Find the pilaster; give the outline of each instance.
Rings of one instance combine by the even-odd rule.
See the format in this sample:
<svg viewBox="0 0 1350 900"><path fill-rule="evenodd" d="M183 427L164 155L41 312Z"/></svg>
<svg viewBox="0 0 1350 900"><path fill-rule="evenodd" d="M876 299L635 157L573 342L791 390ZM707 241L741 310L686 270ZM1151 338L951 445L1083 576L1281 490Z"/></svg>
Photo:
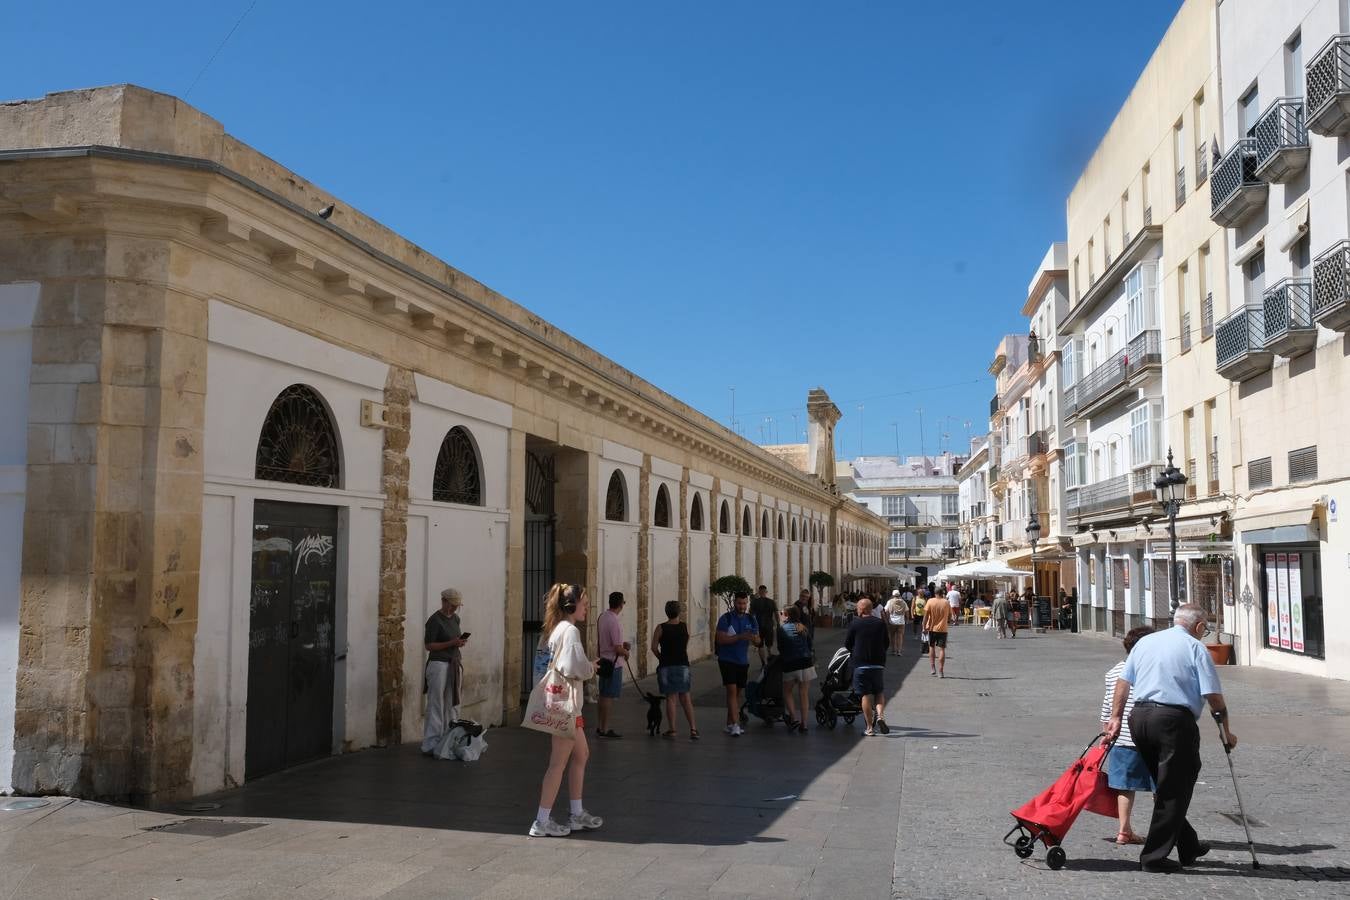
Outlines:
<svg viewBox="0 0 1350 900"><path fill-rule="evenodd" d="M406 560L410 465L407 453L411 427L411 402L415 395L415 384L412 371L391 365L384 385L383 402L386 408L384 423L381 482L385 500L381 513L379 593L378 600L376 740L382 745L396 745L402 742L401 730L407 569Z"/></svg>

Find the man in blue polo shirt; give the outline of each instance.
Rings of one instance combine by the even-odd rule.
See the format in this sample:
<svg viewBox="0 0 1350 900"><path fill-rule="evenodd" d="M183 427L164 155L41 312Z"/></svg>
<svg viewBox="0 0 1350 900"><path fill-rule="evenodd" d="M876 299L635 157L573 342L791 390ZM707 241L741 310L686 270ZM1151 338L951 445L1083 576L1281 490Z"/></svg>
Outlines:
<svg viewBox="0 0 1350 900"><path fill-rule="evenodd" d="M718 619L715 637L716 651L723 684L726 688L727 720L725 731L730 737L744 734L739 722L741 697L748 680L748 651L750 644L759 645L760 639L758 625L754 617L748 613L749 597L747 593L737 593L734 598L734 607Z"/></svg>
<svg viewBox="0 0 1350 900"><path fill-rule="evenodd" d="M1198 721L1206 701L1221 726L1223 742L1232 749L1238 742L1228 726L1228 712L1214 664L1201 640L1209 631L1205 610L1195 604L1183 604L1174 612L1174 627L1144 637L1135 645L1116 684L1111 715L1106 726L1106 738L1113 741L1120 732L1123 708L1133 686L1135 701L1129 723L1134 743L1156 784L1155 803L1149 831L1141 850L1140 867L1147 872L1169 873L1191 865L1210 851L1209 845L1201 841L1186 817L1201 766ZM1174 845L1181 864L1168 858Z"/></svg>

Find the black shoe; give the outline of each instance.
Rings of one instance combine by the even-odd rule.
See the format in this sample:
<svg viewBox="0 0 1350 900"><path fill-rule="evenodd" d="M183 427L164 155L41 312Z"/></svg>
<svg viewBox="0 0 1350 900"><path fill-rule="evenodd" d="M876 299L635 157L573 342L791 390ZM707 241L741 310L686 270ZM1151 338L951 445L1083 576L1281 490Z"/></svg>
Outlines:
<svg viewBox="0 0 1350 900"><path fill-rule="evenodd" d="M890 734L890 728L882 717L878 716L875 723L875 728L882 734Z"/></svg>
<svg viewBox="0 0 1350 900"><path fill-rule="evenodd" d="M1201 858L1207 855L1211 851L1211 846L1205 842L1198 842L1195 853L1190 855L1182 855L1179 851L1180 865L1184 867L1189 867L1194 865Z"/></svg>
<svg viewBox="0 0 1350 900"><path fill-rule="evenodd" d="M1141 863L1140 867L1142 871L1150 873L1167 874L1178 873L1181 869L1183 865L1169 858L1165 858L1156 862Z"/></svg>

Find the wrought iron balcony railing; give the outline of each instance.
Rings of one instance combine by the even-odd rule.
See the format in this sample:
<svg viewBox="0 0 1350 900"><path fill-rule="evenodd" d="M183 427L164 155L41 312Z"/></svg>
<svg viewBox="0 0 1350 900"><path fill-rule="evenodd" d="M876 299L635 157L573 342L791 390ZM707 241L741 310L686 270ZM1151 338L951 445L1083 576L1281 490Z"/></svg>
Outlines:
<svg viewBox="0 0 1350 900"><path fill-rule="evenodd" d="M1213 297L1212 292L1206 294L1201 304L1201 337L1202 341L1212 336L1214 331L1213 304Z"/></svg>
<svg viewBox="0 0 1350 900"><path fill-rule="evenodd" d="M1219 322L1216 328L1216 367L1219 374L1234 382L1244 381L1271 368L1273 354L1265 349L1264 309L1257 307L1243 307L1232 313Z"/></svg>
<svg viewBox="0 0 1350 900"><path fill-rule="evenodd" d="M1152 225L1152 221L1153 219L1151 206L1145 206L1143 213L1143 221L1144 227L1148 227Z"/></svg>
<svg viewBox="0 0 1350 900"><path fill-rule="evenodd" d="M1276 99L1259 118L1254 129L1256 151L1255 176L1271 183L1284 183L1307 166L1309 152L1308 131L1304 116L1304 102L1302 98L1293 97Z"/></svg>
<svg viewBox="0 0 1350 900"><path fill-rule="evenodd" d="M1318 325L1340 331L1350 330L1350 240L1344 240L1335 244L1314 261L1314 277L1312 307L1312 318Z"/></svg>
<svg viewBox="0 0 1350 900"><path fill-rule="evenodd" d="M1212 496L1219 493L1219 459L1217 451L1211 451L1208 455L1208 495Z"/></svg>
<svg viewBox="0 0 1350 900"><path fill-rule="evenodd" d="M1132 378L1147 368L1160 366L1162 361L1160 331L1149 330L1140 333L1125 347L1074 385L1071 398L1066 390L1063 408L1065 416L1082 414L1090 408L1113 397L1117 391L1128 385Z"/></svg>
<svg viewBox="0 0 1350 900"><path fill-rule="evenodd" d="M1185 167L1183 166L1177 169L1175 183L1175 204L1178 209L1184 204L1186 196L1186 188Z"/></svg>
<svg viewBox="0 0 1350 900"><path fill-rule="evenodd" d="M1211 201L1211 218L1216 224L1231 228L1241 225L1266 202L1269 186L1255 175L1257 155L1255 138L1247 137L1239 140L1219 162L1210 179Z"/></svg>
<svg viewBox="0 0 1350 900"><path fill-rule="evenodd" d="M1308 62L1306 69L1308 128L1315 133L1326 136L1339 136L1350 132L1350 34L1333 36Z"/></svg>
<svg viewBox="0 0 1350 900"><path fill-rule="evenodd" d="M1188 352L1192 344L1191 317L1190 312L1185 312L1182 316L1181 324L1180 347L1182 353Z"/></svg>
<svg viewBox="0 0 1350 900"><path fill-rule="evenodd" d="M1265 342L1264 349L1281 356L1292 357L1311 350L1316 344L1317 328L1312 318L1312 280L1287 278L1279 281L1266 291L1263 296Z"/></svg>

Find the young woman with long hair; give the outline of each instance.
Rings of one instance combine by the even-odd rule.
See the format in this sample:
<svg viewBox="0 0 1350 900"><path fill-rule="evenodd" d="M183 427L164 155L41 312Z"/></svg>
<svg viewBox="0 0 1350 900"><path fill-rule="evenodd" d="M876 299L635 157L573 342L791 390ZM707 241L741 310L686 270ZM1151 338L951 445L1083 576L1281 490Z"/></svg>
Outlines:
<svg viewBox="0 0 1350 900"><path fill-rule="evenodd" d="M583 803L584 780L589 751L582 717L578 714L572 737L552 736L549 763L543 778L537 815L529 830L530 836L566 836L573 830L591 830L600 828L603 820L586 812ZM550 664L568 681L575 709L581 710L583 701L582 684L596 674L599 661L588 659L578 624L585 621L588 609L588 598L582 586L556 583L545 596L544 637L536 653L543 665L536 664L536 677L541 677ZM552 810L566 770L568 778L570 815L566 824L556 823L552 817Z"/></svg>

